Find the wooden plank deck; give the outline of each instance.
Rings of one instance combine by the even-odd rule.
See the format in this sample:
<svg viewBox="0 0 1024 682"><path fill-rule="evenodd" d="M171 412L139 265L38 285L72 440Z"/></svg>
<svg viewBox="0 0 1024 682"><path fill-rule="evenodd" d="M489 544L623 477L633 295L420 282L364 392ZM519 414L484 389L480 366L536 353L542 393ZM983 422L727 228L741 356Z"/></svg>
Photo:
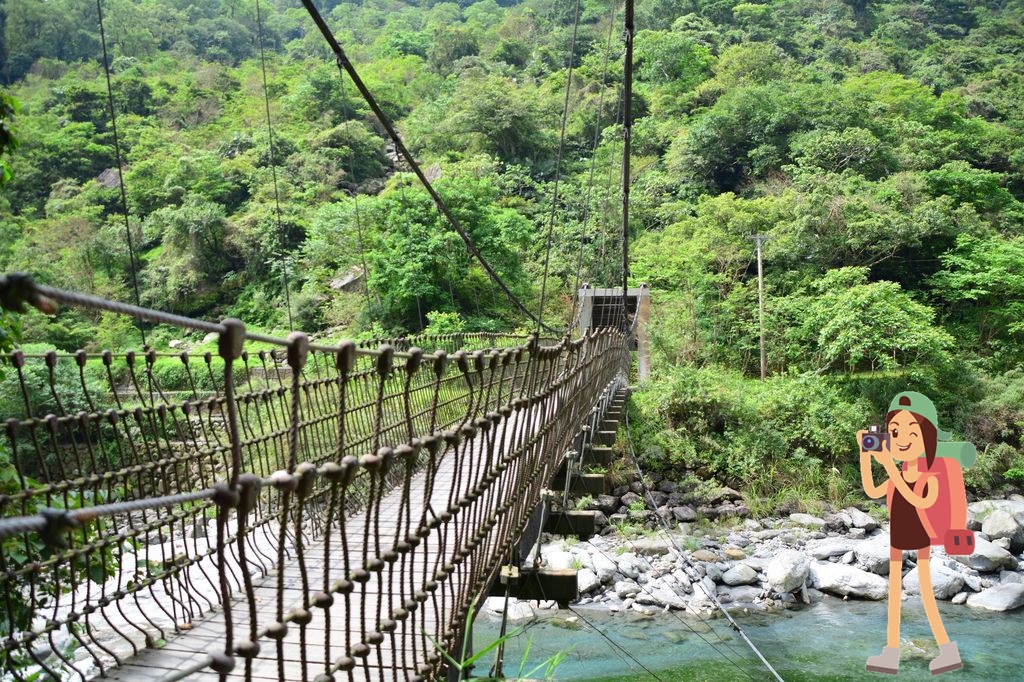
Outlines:
<svg viewBox="0 0 1024 682"><path fill-rule="evenodd" d="M250 678L258 682L312 680L326 672L332 662L348 654L346 642L356 644L380 628L381 621L434 577L434 568L450 560L457 531L469 536L471 522L482 515L475 505L462 511L408 554L358 586L347 599L336 593L330 609L311 607L312 619L304 628L292 623L281 642L279 659L277 643L266 637L259 640L260 652L252 661ZM457 450L448 450L438 462L433 489L428 501L426 470L412 477L406 507L402 485L391 491L379 502L379 517L373 518L364 511L345 520L350 568L360 568L364 558L363 539L367 523L371 524L366 557L376 558L378 537L382 553L393 548L397 529L403 537L406 528L398 528L400 510L414 530L427 504L438 514L447 508L452 491L456 500L471 489L490 458L495 463L507 450L499 444L512 440L522 441L538 432L540 415L533 411L516 413L496 427L494 452L488 453L487 434L479 433ZM410 679L435 649L425 635L435 636L450 624L437 621L446 614L450 617L455 596L468 587L456 581L469 579L461 568L419 607L363 659L351 672L337 671L334 679L354 682ZM106 674L109 679L127 682L160 680L202 662L206 653L224 650L225 614L220 608L168 638L161 648L143 650ZM310 594L343 577L345 557L339 530L333 530L329 555L325 556L321 537L307 542L303 553ZM253 576L257 629L278 620L278 575L274 572L262 577ZM294 554L283 570L283 613L303 605L302 565ZM235 591L231 607L235 642L249 637L249 606L244 592ZM245 659L236 655L236 666L226 679L246 679ZM185 679L205 681L220 680L219 675L207 668ZM503 503L499 490L490 499L491 509ZM460 477L456 465L463 463Z"/></svg>

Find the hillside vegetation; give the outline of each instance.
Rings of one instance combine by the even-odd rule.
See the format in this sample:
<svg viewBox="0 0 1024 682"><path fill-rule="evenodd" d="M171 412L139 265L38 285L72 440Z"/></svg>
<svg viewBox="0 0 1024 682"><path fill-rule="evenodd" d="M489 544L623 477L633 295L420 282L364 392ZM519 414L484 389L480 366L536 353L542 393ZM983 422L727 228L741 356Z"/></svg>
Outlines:
<svg viewBox="0 0 1024 682"><path fill-rule="evenodd" d="M636 441L646 465L738 485L775 505L857 497L855 430L876 422L895 391L917 389L935 399L943 427L978 444L982 461L967 473L973 490L1004 491L1024 481L1024 73L1024 3L1011 0L747 2L661 0L637 3L630 277L653 288L654 379L636 395ZM254 1L107 0L103 9L135 264L129 258L95 6L75 0L4 5L1 77L21 108L3 118L21 144L4 156L12 176L0 192L0 270L26 270L48 283L131 302L135 270L142 304L210 319L231 314L265 330L295 327L331 335L513 329L528 324L470 257L408 170L398 165L386 138L299 3L275 1ZM620 280L622 11L603 0L584 0L572 57L574 3L545 0L456 2L326 1L318 4L365 80L485 256L530 308L540 304L549 223L554 227L544 319L565 325L579 280L610 287ZM130 320L67 311L54 319L30 314L19 319L21 340L68 349L137 346ZM764 234L768 382L757 381L759 328L753 234ZM573 65L558 201L551 207L569 59ZM151 346L200 340L159 326L147 331ZM366 269L366 291L341 285ZM263 83L260 41L266 48L267 88Z"/></svg>

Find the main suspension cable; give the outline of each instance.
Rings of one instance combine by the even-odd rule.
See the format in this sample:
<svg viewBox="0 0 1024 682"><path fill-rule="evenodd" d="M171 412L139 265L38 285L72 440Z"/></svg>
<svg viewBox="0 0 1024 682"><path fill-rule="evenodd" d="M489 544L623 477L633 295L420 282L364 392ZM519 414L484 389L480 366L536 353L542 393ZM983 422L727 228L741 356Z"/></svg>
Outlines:
<svg viewBox="0 0 1024 682"><path fill-rule="evenodd" d="M432 198L437 208L463 240L467 249L485 270L490 278L506 295L513 305L541 328L554 334L560 334L562 331L545 324L515 295L482 254L425 175L420 167L401 139L389 118L383 111L356 71L312 0L302 0L303 4L335 55L339 70L347 73L393 142L396 150L405 160Z"/></svg>

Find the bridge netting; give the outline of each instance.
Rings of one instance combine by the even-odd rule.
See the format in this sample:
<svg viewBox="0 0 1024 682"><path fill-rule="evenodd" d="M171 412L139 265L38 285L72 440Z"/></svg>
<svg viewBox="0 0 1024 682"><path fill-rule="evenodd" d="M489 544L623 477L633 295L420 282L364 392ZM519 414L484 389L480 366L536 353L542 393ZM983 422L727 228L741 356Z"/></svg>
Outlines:
<svg viewBox="0 0 1024 682"><path fill-rule="evenodd" d="M216 350L205 353L9 353L1 364L7 395L2 454L8 461L0 504L0 594L4 604L3 677L12 680L114 677L307 680L428 679L440 674L444 651L455 646L472 600L489 584L582 426L596 423L628 369L627 331L603 328L575 340L478 334L393 340L378 344L316 344L300 332L280 339L248 332L240 321L204 322L36 285L23 277L0 281L0 297L8 307L25 301L50 310L53 303L108 310L216 334Z"/></svg>

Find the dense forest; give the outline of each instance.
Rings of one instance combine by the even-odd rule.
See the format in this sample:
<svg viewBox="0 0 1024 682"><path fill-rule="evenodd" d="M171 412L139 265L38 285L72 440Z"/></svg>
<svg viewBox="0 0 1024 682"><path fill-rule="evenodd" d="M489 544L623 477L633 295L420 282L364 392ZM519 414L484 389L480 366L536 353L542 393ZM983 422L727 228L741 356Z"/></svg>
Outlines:
<svg viewBox="0 0 1024 682"><path fill-rule="evenodd" d="M910 388L933 396L945 428L976 443L983 455L967 476L973 491L1004 490L1024 479L1024 4L1017 0L807 1L656 0L637 4L632 138L631 279L653 289L654 376L635 397L635 436L646 463L741 487L766 508L858 496L855 430L876 422L893 393ZM0 113L4 185L0 191L0 271L27 270L43 282L115 298L145 305L211 319L232 314L264 330L299 328L332 338L432 331L532 329L469 255L395 151L299 3L279 1L106 0L102 39L95 5L77 0L7 3L0 10L5 97ZM610 287L621 280L622 11L612 0L585 0L576 7L555 0L434 2L324 0L318 4L368 85L484 255L527 305L536 310L548 267L546 321L565 325L579 281ZM139 336L128 319L68 312L5 318L3 342L97 349L137 347ZM768 381L758 381L759 319L753 234L764 234ZM146 339L155 348L199 346L202 339L155 326ZM128 217L123 210L103 54L105 39Z"/></svg>

